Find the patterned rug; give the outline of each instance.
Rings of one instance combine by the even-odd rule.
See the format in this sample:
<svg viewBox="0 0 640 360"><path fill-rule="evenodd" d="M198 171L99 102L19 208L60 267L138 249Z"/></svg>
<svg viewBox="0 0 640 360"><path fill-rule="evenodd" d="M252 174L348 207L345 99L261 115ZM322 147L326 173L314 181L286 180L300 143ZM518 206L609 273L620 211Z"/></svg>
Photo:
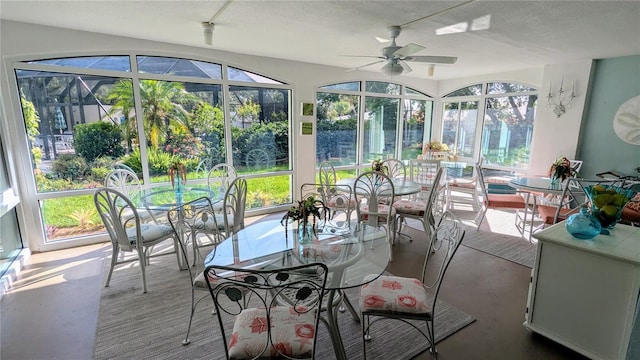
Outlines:
<svg viewBox="0 0 640 360"><path fill-rule="evenodd" d="M225 357L216 317L211 315L212 303L206 292L198 291L203 295L207 295L197 308L190 336L191 344L185 347L181 343L185 335L190 309L190 291L189 277L187 271L178 271L173 255L153 259L147 270L148 293L143 294L140 270L134 265L118 268L114 272L110 286L102 291L99 314L94 359L220 359ZM373 340L367 344L368 357L374 359L409 359L426 350L426 343L415 330L399 321L383 320L375 324L372 331ZM436 340L441 340L472 323L475 319L462 311L438 300L436 322ZM362 359L361 325L352 320L349 312L339 313L339 325L348 359ZM317 343L317 359L335 359L333 348L325 326L320 324ZM347 294L357 309L358 288L347 290ZM105 264L105 277L109 266Z"/></svg>

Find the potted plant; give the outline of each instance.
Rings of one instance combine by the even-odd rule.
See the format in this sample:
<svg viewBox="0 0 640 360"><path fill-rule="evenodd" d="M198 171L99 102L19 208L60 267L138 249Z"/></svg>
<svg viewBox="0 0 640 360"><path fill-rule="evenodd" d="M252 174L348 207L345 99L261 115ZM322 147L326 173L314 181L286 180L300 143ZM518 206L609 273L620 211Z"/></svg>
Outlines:
<svg viewBox="0 0 640 360"><path fill-rule="evenodd" d="M549 173L549 177L561 180L562 182L568 178L576 175L576 171L571 167L570 159L569 161L566 157L560 157L554 161L550 168Z"/></svg>
<svg viewBox="0 0 640 360"><path fill-rule="evenodd" d="M326 221L329 215L329 211L321 200L317 199L313 196L309 196L304 199L297 201L296 205L291 207L285 214L280 223L285 226L285 232L287 235L287 227L289 222L298 221L299 239L300 243L306 242L310 243L313 237L316 233L316 220L319 219Z"/></svg>
<svg viewBox="0 0 640 360"><path fill-rule="evenodd" d="M178 159L171 163L168 169L168 174L170 178L171 184L174 189L178 186L178 189L181 189L182 184L186 182L186 175L187 173L185 164L180 161L182 160Z"/></svg>
<svg viewBox="0 0 640 360"><path fill-rule="evenodd" d="M388 171L388 169L384 164L383 160L379 159L377 159L373 161L371 167L373 172L374 171L384 173L386 174Z"/></svg>

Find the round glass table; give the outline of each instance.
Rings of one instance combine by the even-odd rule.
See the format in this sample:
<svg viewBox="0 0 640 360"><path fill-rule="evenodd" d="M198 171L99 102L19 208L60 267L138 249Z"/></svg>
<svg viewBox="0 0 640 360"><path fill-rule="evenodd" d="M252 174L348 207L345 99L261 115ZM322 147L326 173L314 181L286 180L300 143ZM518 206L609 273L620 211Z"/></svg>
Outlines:
<svg viewBox="0 0 640 360"><path fill-rule="evenodd" d="M386 240L386 232L384 228L362 224L348 228L319 224L317 237L309 244L300 244L298 240L298 232L293 223L286 230L279 220L268 220L247 226L219 244L205 259L205 266L214 265L223 265L240 269L255 268L282 268L315 262L325 263L329 270L329 278L327 282L327 313L326 320L337 359L347 359L338 326L336 309L343 303L349 308L356 321L361 320L347 299L343 295L342 290L353 287L358 287L366 283L364 277L370 274L382 275L388 265L390 253L390 245Z"/></svg>

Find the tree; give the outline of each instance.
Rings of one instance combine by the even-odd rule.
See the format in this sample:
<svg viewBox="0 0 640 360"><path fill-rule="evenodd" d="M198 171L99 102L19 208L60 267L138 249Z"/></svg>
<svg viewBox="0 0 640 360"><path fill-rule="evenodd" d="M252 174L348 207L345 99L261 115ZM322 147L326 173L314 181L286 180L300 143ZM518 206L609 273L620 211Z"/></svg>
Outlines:
<svg viewBox="0 0 640 360"><path fill-rule="evenodd" d="M249 100L244 102L235 109L237 114L241 119L243 129L247 118L251 119L252 118L257 117L260 112L260 104L253 102L253 99L249 99Z"/></svg>
<svg viewBox="0 0 640 360"><path fill-rule="evenodd" d="M39 129L38 131L40 120L39 115L33 103L25 98L23 94L21 94L21 102L26 131L29 140L33 143L36 138L36 136L40 134ZM41 161L42 154L42 150L37 147L32 147L31 151L35 164Z"/></svg>
<svg viewBox="0 0 640 360"><path fill-rule="evenodd" d="M77 125L74 132L74 144L76 153L81 156L89 163L99 157L106 156L113 158L117 158L125 154L121 143L122 139L120 128L114 124L106 122L96 122L98 123L81 124Z"/></svg>

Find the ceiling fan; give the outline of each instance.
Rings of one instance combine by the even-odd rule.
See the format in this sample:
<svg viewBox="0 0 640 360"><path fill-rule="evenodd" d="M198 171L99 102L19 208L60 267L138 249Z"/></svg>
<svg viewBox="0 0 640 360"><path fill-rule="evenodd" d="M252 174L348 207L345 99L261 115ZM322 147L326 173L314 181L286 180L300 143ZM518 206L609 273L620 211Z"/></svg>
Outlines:
<svg viewBox="0 0 640 360"><path fill-rule="evenodd" d="M407 62L419 62L433 64L453 64L457 61L457 57L445 56L415 56L414 54L426 48L425 47L414 43L410 43L404 46L397 46L396 39L401 33L401 26L388 26L391 44L389 46L382 48L382 56L355 56L358 57L371 57L381 59L374 62L359 66L350 70L356 70L376 64L385 62L381 69L384 74L391 76L395 76L412 71ZM430 73L434 68L430 68Z"/></svg>

